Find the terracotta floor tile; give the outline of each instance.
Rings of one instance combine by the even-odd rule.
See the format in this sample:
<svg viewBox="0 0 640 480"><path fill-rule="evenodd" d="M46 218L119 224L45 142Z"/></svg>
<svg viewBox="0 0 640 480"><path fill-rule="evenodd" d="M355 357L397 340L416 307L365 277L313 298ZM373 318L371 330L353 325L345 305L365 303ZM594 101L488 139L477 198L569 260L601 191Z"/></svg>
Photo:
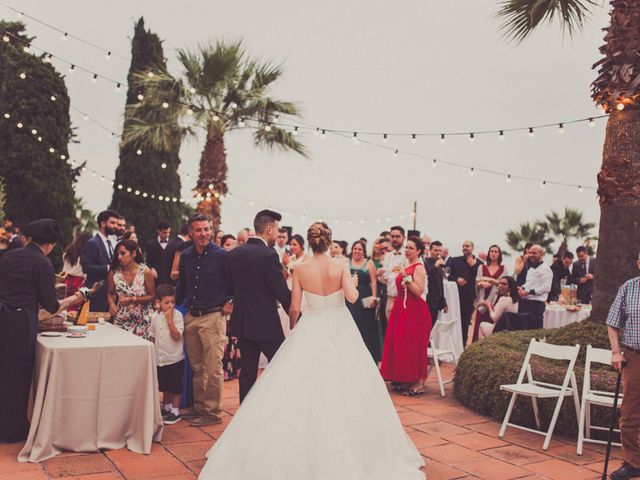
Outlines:
<svg viewBox="0 0 640 480"><path fill-rule="evenodd" d="M476 432L472 432L459 435L452 435L447 437L446 440L458 444L475 451L479 451L508 445L508 443L494 437L489 436Z"/></svg>
<svg viewBox="0 0 640 480"><path fill-rule="evenodd" d="M399 417L403 425L412 425L432 422L437 420L435 418L427 415L412 411L407 411L398 414Z"/></svg>
<svg viewBox="0 0 640 480"><path fill-rule="evenodd" d="M174 457L167 455L154 457L146 456L142 456L138 459L129 459L116 462L116 466L123 476L128 480L146 479L168 477L174 478L180 475L188 475L192 473Z"/></svg>
<svg viewBox="0 0 640 480"><path fill-rule="evenodd" d="M12 454L9 456L0 458L0 474L16 474L21 472L36 471L43 471L43 468L39 464L30 462L20 463L17 462L17 457Z"/></svg>
<svg viewBox="0 0 640 480"><path fill-rule="evenodd" d="M186 463L187 467L196 475L199 475L200 472L204 466L206 462L205 458L200 460L196 460L192 461Z"/></svg>
<svg viewBox="0 0 640 480"><path fill-rule="evenodd" d="M123 478L119 473L115 472L110 472L106 473L101 473L85 475L77 476L73 477L73 480L122 480Z"/></svg>
<svg viewBox="0 0 640 480"><path fill-rule="evenodd" d="M540 435L515 429L507 429L505 436L500 439L507 442L536 450L544 453L543 448L542 450L545 436ZM559 439L558 436L553 436L549 448L552 448L556 446L563 446L568 444L564 441Z"/></svg>
<svg viewBox="0 0 640 480"><path fill-rule="evenodd" d="M189 428L180 428L165 430L163 434L162 443L164 445L169 445L179 443L193 443L201 441L211 441L212 438L198 428L189 426Z"/></svg>
<svg viewBox="0 0 640 480"><path fill-rule="evenodd" d="M604 453L601 454L589 449L583 449L583 454L579 456L576 452L576 445L565 445L563 446L556 446L550 447L546 453L554 457L574 463L578 465L583 465L597 462L601 460L604 461Z"/></svg>
<svg viewBox="0 0 640 480"><path fill-rule="evenodd" d="M608 466L608 474L616 470L622 466L623 461L620 459L610 459ZM591 464L583 465L587 468L601 474L604 469L604 458L602 461Z"/></svg>
<svg viewBox="0 0 640 480"><path fill-rule="evenodd" d="M425 464L426 478L429 480L443 480L460 479L466 476L465 472L434 460L426 459Z"/></svg>
<svg viewBox="0 0 640 480"><path fill-rule="evenodd" d="M413 429L435 436L445 438L450 435L456 435L460 434L469 433L469 430L446 422L432 422L430 423L412 425Z"/></svg>
<svg viewBox="0 0 640 480"><path fill-rule="evenodd" d="M436 445L440 445L448 443L447 441L441 438L417 431L407 433L418 450L425 448L431 447Z"/></svg>
<svg viewBox="0 0 640 480"><path fill-rule="evenodd" d="M445 444L447 445L436 446L426 449L428 451L423 454L429 458L451 466L459 467L466 464L475 462L489 458L482 454L455 444Z"/></svg>
<svg viewBox="0 0 640 480"><path fill-rule="evenodd" d="M488 419L487 421L479 423L470 424L465 426L465 428L491 436L498 438L498 435L501 425L496 421L487 417L483 417Z"/></svg>
<svg viewBox="0 0 640 480"><path fill-rule="evenodd" d="M205 441L190 443L183 443L167 445L167 449L177 458L184 463L192 461L204 459L207 451L212 447L215 442L212 438Z"/></svg>
<svg viewBox="0 0 640 480"><path fill-rule="evenodd" d="M457 411L451 411L451 412L438 415L438 419L440 420L449 422L459 426L464 426L476 424L485 424L490 418L479 415L471 413Z"/></svg>
<svg viewBox="0 0 640 480"><path fill-rule="evenodd" d="M113 462L128 460L135 460L140 458L149 457L153 457L153 458L165 456L168 457L170 455L164 447L159 443L153 442L151 451L149 455L143 455L133 452L126 448L122 448L115 450L109 450L104 452L107 457Z"/></svg>
<svg viewBox="0 0 640 480"><path fill-rule="evenodd" d="M490 480L509 480L522 477L528 475L529 471L494 458L490 458L457 467L479 478Z"/></svg>
<svg viewBox="0 0 640 480"><path fill-rule="evenodd" d="M578 467L572 463L557 459L547 461L529 464L524 466L523 468L553 480L572 480L591 479L598 478L594 475L594 471L588 468Z"/></svg>
<svg viewBox="0 0 640 480"><path fill-rule="evenodd" d="M538 451L536 451L516 445L507 445L507 446L485 450L482 451L483 454L493 457L518 466L552 459L553 458Z"/></svg>
<svg viewBox="0 0 640 480"><path fill-rule="evenodd" d="M114 467L104 455L100 453L92 453L73 456L62 457L58 456L42 462L46 473L53 478L83 475L115 471Z"/></svg>
<svg viewBox="0 0 640 480"><path fill-rule="evenodd" d="M37 470L34 470L18 472L8 473L3 470L0 470L0 480L48 480L50 477L45 474L41 469Z"/></svg>

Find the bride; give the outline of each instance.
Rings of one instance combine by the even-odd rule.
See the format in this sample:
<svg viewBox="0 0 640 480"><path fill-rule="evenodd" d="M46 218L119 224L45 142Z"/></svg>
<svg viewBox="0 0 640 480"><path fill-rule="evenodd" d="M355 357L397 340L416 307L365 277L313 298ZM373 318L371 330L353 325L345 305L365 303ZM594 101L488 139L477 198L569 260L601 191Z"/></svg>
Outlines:
<svg viewBox="0 0 640 480"><path fill-rule="evenodd" d="M325 223L315 223L308 229L308 243L314 254L312 259L294 269L290 321L293 329L298 319L303 295L308 303L308 310L275 355L272 361L246 397L242 405L222 435L208 453L208 460L198 478L207 480L416 480L426 478L420 469L424 464L421 456L402 427L385 385L345 304L345 299L352 303L358 300L358 292L345 262L330 258L326 253L331 243L331 231Z"/></svg>

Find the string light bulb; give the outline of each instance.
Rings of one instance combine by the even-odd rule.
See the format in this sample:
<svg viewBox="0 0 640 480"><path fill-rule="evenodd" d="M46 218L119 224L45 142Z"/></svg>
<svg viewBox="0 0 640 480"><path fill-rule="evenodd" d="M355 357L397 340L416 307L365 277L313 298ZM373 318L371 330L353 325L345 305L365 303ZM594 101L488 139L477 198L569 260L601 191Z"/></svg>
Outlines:
<svg viewBox="0 0 640 480"><path fill-rule="evenodd" d="M65 41L68 39L69 34L66 32L64 32L61 38L64 42Z"/></svg>
<svg viewBox="0 0 640 480"><path fill-rule="evenodd" d="M412 144L416 144L417 142L417 138L416 134L411 134L411 138L410 141Z"/></svg>
<svg viewBox="0 0 640 480"><path fill-rule="evenodd" d="M322 139L326 139L326 130L324 129L322 129L321 134L322 135L320 135Z"/></svg>
<svg viewBox="0 0 640 480"><path fill-rule="evenodd" d="M297 136L299 132L299 130L298 126L295 126L292 132L293 137L294 136Z"/></svg>
<svg viewBox="0 0 640 480"><path fill-rule="evenodd" d="M625 106L624 103L620 102L618 103L617 103L616 107L618 111L620 111L624 110Z"/></svg>
<svg viewBox="0 0 640 480"><path fill-rule="evenodd" d="M469 176L473 177L475 172L474 171L474 167L471 167L468 173L469 175Z"/></svg>
<svg viewBox="0 0 640 480"><path fill-rule="evenodd" d="M88 121L89 119L88 115L84 114L86 115L83 115L83 119L84 121Z"/></svg>
<svg viewBox="0 0 640 480"><path fill-rule="evenodd" d="M75 71L75 65L73 64L71 64L69 68L69 74L73 74Z"/></svg>
<svg viewBox="0 0 640 480"><path fill-rule="evenodd" d="M529 138L533 138L535 135L534 130L531 126L530 128L529 126L528 133Z"/></svg>
<svg viewBox="0 0 640 480"><path fill-rule="evenodd" d="M162 107L166 109L167 108L169 107L169 103L167 102L163 102L162 105Z"/></svg>
<svg viewBox="0 0 640 480"><path fill-rule="evenodd" d="M512 175L508 174L505 180L505 181L507 184L511 184L512 181L511 176Z"/></svg>
<svg viewBox="0 0 640 480"><path fill-rule="evenodd" d="M560 134L564 134L565 132L565 128L563 123L559 123L558 128L558 133Z"/></svg>
<svg viewBox="0 0 640 480"><path fill-rule="evenodd" d="M320 132L320 128L318 127L316 127L314 134L315 136L319 136Z"/></svg>
<svg viewBox="0 0 640 480"><path fill-rule="evenodd" d="M10 118L10 114L9 113L5 113L4 116L5 119L9 119Z"/></svg>
<svg viewBox="0 0 640 480"><path fill-rule="evenodd" d="M384 143L388 143L389 140L388 135L387 133L384 133L382 138L382 142Z"/></svg>
<svg viewBox="0 0 640 480"><path fill-rule="evenodd" d="M469 142L473 143L475 139L475 135L474 133L470 133L469 136Z"/></svg>
<svg viewBox="0 0 640 480"><path fill-rule="evenodd" d="M26 53L29 53L31 44L28 44L23 47L23 51Z"/></svg>
<svg viewBox="0 0 640 480"><path fill-rule="evenodd" d="M504 132L505 131L501 130L499 132L499 137L498 135L499 140L503 141L505 137Z"/></svg>
<svg viewBox="0 0 640 480"><path fill-rule="evenodd" d="M436 168L437 164L437 160L435 159L434 158L431 164L431 167L434 168Z"/></svg>
<svg viewBox="0 0 640 480"><path fill-rule="evenodd" d="M359 144L359 141L357 132L353 132L352 140L355 145Z"/></svg>
<svg viewBox="0 0 640 480"><path fill-rule="evenodd" d="M399 153L397 149L395 151L394 149L393 156L395 158L397 158Z"/></svg>
<svg viewBox="0 0 640 480"><path fill-rule="evenodd" d="M162 169L166 169L167 168L167 164L166 163L162 163L161 166Z"/></svg>
<svg viewBox="0 0 640 480"><path fill-rule="evenodd" d="M595 126L595 122L593 118L589 118L588 121L588 125L593 128Z"/></svg>
<svg viewBox="0 0 640 480"><path fill-rule="evenodd" d="M245 127L245 122L244 118L241 117L239 120L238 125L240 128Z"/></svg>
<svg viewBox="0 0 640 480"><path fill-rule="evenodd" d="M442 144L446 143L446 141L445 134L441 134L440 137L440 143Z"/></svg>
<svg viewBox="0 0 640 480"><path fill-rule="evenodd" d="M51 95L50 100L53 102L55 102L57 98L56 97L55 95Z"/></svg>
<svg viewBox="0 0 640 480"><path fill-rule="evenodd" d="M187 113L190 117L191 116L194 114L194 111L190 108L187 109Z"/></svg>
<svg viewBox="0 0 640 480"><path fill-rule="evenodd" d="M17 128L23 128L23 124L20 122L19 122L16 124Z"/></svg>
<svg viewBox="0 0 640 480"><path fill-rule="evenodd" d="M96 83L98 79L98 75L94 73L92 77L92 82L95 83Z"/></svg>
<svg viewBox="0 0 640 480"><path fill-rule="evenodd" d="M141 153L143 153L141 149L137 149L136 152L136 154L139 156L143 154Z"/></svg>
<svg viewBox="0 0 640 480"><path fill-rule="evenodd" d="M26 79L26 74L25 72L21 72L19 75L20 78L22 79Z"/></svg>
<svg viewBox="0 0 640 480"><path fill-rule="evenodd" d="M584 191L583 187L579 185L578 187L578 191L579 193L583 193Z"/></svg>
<svg viewBox="0 0 640 480"><path fill-rule="evenodd" d="M264 128L264 129L266 132L270 132L272 129L272 128L270 124L266 124Z"/></svg>
<svg viewBox="0 0 640 480"><path fill-rule="evenodd" d="M111 55L112 55L111 51L108 51L105 56L106 60L110 60L111 59Z"/></svg>
<svg viewBox="0 0 640 480"><path fill-rule="evenodd" d="M6 35L3 36L3 41L8 43L10 40L10 38Z"/></svg>
<svg viewBox="0 0 640 480"><path fill-rule="evenodd" d="M116 88L115 86L115 91L118 92L122 91L121 90L121 83L117 83Z"/></svg>
<svg viewBox="0 0 640 480"><path fill-rule="evenodd" d="M543 180L541 184L540 183L540 188L542 189L546 188L547 184L546 180Z"/></svg>

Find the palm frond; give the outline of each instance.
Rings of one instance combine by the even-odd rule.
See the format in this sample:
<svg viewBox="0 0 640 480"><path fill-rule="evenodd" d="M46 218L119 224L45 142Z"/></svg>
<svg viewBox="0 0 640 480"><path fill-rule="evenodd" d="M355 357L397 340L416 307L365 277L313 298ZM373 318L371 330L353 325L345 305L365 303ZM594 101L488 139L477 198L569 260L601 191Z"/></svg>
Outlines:
<svg viewBox="0 0 640 480"><path fill-rule="evenodd" d="M308 157L308 153L306 147L293 136L292 133L281 128L273 126L268 130L264 128L257 129L254 133L254 139L256 146L265 147L270 149L279 148L284 151L293 151L305 157Z"/></svg>
<svg viewBox="0 0 640 480"><path fill-rule="evenodd" d="M551 23L557 18L560 23L562 30L571 36L577 31L581 31L593 7L599 5L598 0L505 0L500 3L501 7L496 16L503 19L500 28L508 40L520 43L530 35L543 22Z"/></svg>

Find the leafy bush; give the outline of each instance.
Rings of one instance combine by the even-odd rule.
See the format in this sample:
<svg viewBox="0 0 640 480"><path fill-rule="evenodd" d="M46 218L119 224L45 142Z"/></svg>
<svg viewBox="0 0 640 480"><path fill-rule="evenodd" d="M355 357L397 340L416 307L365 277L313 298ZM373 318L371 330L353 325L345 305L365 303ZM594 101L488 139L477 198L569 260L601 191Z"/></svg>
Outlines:
<svg viewBox="0 0 640 480"><path fill-rule="evenodd" d="M609 348L606 325L586 320L558 329L534 330L498 333L474 344L465 350L457 366L454 387L454 395L465 406L482 414L503 420L512 394L500 390L500 385L516 383L531 338L544 339L549 343L560 345L581 345L580 353L574 369L581 400L586 345L598 348ZM563 381L567 363L549 360L534 356L531 361L534 380L559 384ZM555 429L556 433L577 437L578 426L572 397L565 397ZM617 374L608 366L592 363L591 376L592 389L614 392ZM527 397L518 397L510 422L536 429L531 400ZM546 430L551 418L556 403L555 399L540 399L539 403L542 428ZM592 418L595 425L608 426L611 419L610 409L592 406Z"/></svg>

